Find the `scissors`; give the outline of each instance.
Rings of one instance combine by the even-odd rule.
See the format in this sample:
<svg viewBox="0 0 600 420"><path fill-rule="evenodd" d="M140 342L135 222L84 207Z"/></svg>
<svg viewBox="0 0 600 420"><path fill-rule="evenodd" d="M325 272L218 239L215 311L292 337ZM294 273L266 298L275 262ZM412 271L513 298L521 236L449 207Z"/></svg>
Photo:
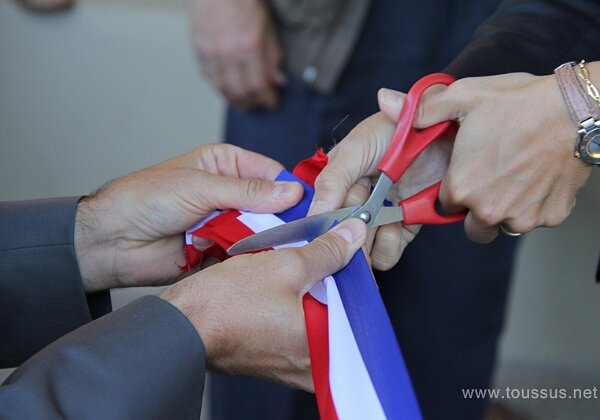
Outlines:
<svg viewBox="0 0 600 420"><path fill-rule="evenodd" d="M369 228L401 221L404 225L423 224L449 224L464 220L466 212L451 214L439 214L436 208L441 182L438 182L399 202L398 206L384 207L384 201L393 184L398 181L408 168L424 149L440 137L450 134L456 127L453 121L444 121L423 130L413 129L413 123L419 102L424 91L431 86L437 84L449 85L455 80L451 75L436 73L424 77L415 83L409 91L398 122L396 130L389 147L377 168L381 173L369 198L363 205L344 208L296 220L252 235L233 244L226 252L232 255L303 241L309 241L323 234L336 223L351 218L360 218Z"/></svg>

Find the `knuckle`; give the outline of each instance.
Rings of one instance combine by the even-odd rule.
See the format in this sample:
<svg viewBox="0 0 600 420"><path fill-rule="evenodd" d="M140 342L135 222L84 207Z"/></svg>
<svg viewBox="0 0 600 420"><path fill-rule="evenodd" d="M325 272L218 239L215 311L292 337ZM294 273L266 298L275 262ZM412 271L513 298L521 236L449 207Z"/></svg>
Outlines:
<svg viewBox="0 0 600 420"><path fill-rule="evenodd" d="M544 217L544 226L551 227L556 227L560 225L567 219L571 212L571 208L562 208L564 209L554 210Z"/></svg>
<svg viewBox="0 0 600 420"><path fill-rule="evenodd" d="M446 197L450 204L463 204L466 200L467 197L463 191L455 189L451 187L450 186L447 190Z"/></svg>
<svg viewBox="0 0 600 420"><path fill-rule="evenodd" d="M318 238L309 245L312 249L311 255L317 255L319 263L318 268L320 271L325 270L333 270L337 267L341 267L345 259L346 254L345 249L342 243L346 243L345 241L335 234L330 232ZM311 261L306 261L309 266L315 266L315 260ZM331 274L333 271L325 273L320 274Z"/></svg>
<svg viewBox="0 0 600 420"><path fill-rule="evenodd" d="M372 258L373 266L378 269L384 271L391 269L396 265L400 258L401 233L398 229L380 228L377 234L375 245L371 256Z"/></svg>
<svg viewBox="0 0 600 420"><path fill-rule="evenodd" d="M497 206L493 206L488 204L484 204L482 205L471 209L479 221L488 226L493 226L499 224L504 218L502 213Z"/></svg>
<svg viewBox="0 0 600 420"><path fill-rule="evenodd" d="M214 156L221 159L230 156L234 156L244 150L238 146L227 143L214 143L208 145L200 146L203 147L210 147L212 152Z"/></svg>
<svg viewBox="0 0 600 420"><path fill-rule="evenodd" d="M257 179L250 179L245 182L245 186L243 190L245 197L248 201L253 202L262 197L264 189L264 185L263 182Z"/></svg>
<svg viewBox="0 0 600 420"><path fill-rule="evenodd" d="M559 226L562 222L563 220L559 218L555 215L549 215L544 218L544 221L543 225L547 227L555 227Z"/></svg>
<svg viewBox="0 0 600 420"><path fill-rule="evenodd" d="M451 204L464 206L469 207L465 204L469 202L470 194L466 189L460 188L455 189L449 188L447 196Z"/></svg>
<svg viewBox="0 0 600 420"><path fill-rule="evenodd" d="M396 256L391 254L386 254L376 253L371 255L372 264L375 269L382 271L387 271L393 268L398 262L400 256Z"/></svg>
<svg viewBox="0 0 600 420"><path fill-rule="evenodd" d="M449 85L447 90L448 94L456 96L461 96L467 94L469 90L468 87L470 80L469 78L462 78L464 79L459 79Z"/></svg>
<svg viewBox="0 0 600 420"><path fill-rule="evenodd" d="M509 229L512 231L520 233L525 233L529 232L539 226L539 223L537 222L537 218L533 217L521 217L518 219L516 219L507 224Z"/></svg>
<svg viewBox="0 0 600 420"><path fill-rule="evenodd" d="M335 180L338 176L337 173L330 168L326 168L316 177L314 184L316 189L325 189L336 184Z"/></svg>
<svg viewBox="0 0 600 420"><path fill-rule="evenodd" d="M453 83L442 93L442 97L447 100L450 100L458 105L454 108L454 114L452 115L452 119L461 121L464 116L464 104L473 101L477 93L477 89L475 89L474 83L475 83L473 78L464 78L458 80Z"/></svg>
<svg viewBox="0 0 600 420"><path fill-rule="evenodd" d="M343 250L339 246L337 241L333 239L332 234L322 237L318 238L314 243L317 247L317 251L319 255L326 265L334 265L341 262L344 258L344 254Z"/></svg>
<svg viewBox="0 0 600 420"><path fill-rule="evenodd" d="M463 204L470 198L470 193L467 187L460 184L462 184L459 178L449 173L444 180L444 183L446 188L445 190L447 198L453 204Z"/></svg>
<svg viewBox="0 0 600 420"><path fill-rule="evenodd" d="M345 187L349 184L346 177L341 174L338 168L331 167L329 170L321 172L321 174L316 178L315 183L315 188L320 189L326 191L336 191L340 190L340 187Z"/></svg>
<svg viewBox="0 0 600 420"><path fill-rule="evenodd" d="M449 88L445 90L444 94L450 97L459 98L462 100L469 100L469 98L473 96L474 90L474 86L475 78L463 78L457 80L447 87Z"/></svg>

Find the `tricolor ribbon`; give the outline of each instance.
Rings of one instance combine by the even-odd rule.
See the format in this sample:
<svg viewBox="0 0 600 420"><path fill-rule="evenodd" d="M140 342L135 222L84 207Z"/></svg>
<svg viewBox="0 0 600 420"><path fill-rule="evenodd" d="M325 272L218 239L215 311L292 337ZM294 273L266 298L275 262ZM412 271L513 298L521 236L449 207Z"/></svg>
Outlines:
<svg viewBox="0 0 600 420"><path fill-rule="evenodd" d="M315 285L303 298L303 304L311 363L311 368L320 417L325 420L401 419L412 420L422 418L406 367L388 315L363 252L359 250L345 268ZM211 255L221 259L227 258L225 251L230 245L252 234L305 216L312 200L314 180L327 162L327 156L321 150L311 158L301 162L291 174L284 170L277 179L281 181L296 181L302 184L305 192L302 200L294 207L278 214L258 214L232 210L212 213L186 232L186 258L189 269L200 262L205 255ZM214 245L203 252L198 252L192 245L193 235L214 241Z"/></svg>

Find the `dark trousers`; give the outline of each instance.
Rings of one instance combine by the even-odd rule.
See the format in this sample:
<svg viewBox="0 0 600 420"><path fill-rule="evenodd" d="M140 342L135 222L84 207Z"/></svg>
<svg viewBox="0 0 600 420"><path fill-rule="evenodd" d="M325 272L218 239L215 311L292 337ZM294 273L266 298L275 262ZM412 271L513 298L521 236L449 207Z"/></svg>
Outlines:
<svg viewBox="0 0 600 420"><path fill-rule="evenodd" d="M411 375L424 416L428 419L479 419L483 416L484 401L464 399L461 388L488 388L494 363L498 338L502 327L508 285L516 242L512 238L500 237L490 245L476 245L467 239L461 225L425 227L394 269L376 276ZM256 112L244 113L228 109L226 139L231 143L274 157L291 169L298 161L311 155L317 146L328 148L340 141L360 121L377 111L376 92L382 86L406 91L420 76L442 70L467 42L476 25L495 9L497 1L434 1L404 2L396 0L374 0L361 37L334 94L321 96L293 78L283 91L281 108L275 112ZM299 419L318 418L313 396L254 379L214 375L213 380L212 408L214 420L249 419Z"/></svg>

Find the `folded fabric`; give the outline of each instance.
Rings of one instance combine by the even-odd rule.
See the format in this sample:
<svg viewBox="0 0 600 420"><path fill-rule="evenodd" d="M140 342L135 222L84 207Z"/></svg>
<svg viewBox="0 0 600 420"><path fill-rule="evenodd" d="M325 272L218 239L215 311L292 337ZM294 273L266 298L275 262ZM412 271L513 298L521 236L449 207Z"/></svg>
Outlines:
<svg viewBox="0 0 600 420"><path fill-rule="evenodd" d="M369 266L363 253L359 251L344 269L324 279L303 297L303 301L313 380L321 419L421 419L420 410L393 329ZM294 207L277 215L252 213L232 210L212 213L186 232L186 269L190 269L208 255L223 259L227 258L225 250L232 244L249 235L305 216L313 196L312 184L327 161L327 156L320 150L311 158L300 163L291 174L283 170L277 180L301 182L305 191L302 201ZM203 252L198 252L192 245L193 235L214 241L214 245ZM301 242L287 246L303 246Z"/></svg>

